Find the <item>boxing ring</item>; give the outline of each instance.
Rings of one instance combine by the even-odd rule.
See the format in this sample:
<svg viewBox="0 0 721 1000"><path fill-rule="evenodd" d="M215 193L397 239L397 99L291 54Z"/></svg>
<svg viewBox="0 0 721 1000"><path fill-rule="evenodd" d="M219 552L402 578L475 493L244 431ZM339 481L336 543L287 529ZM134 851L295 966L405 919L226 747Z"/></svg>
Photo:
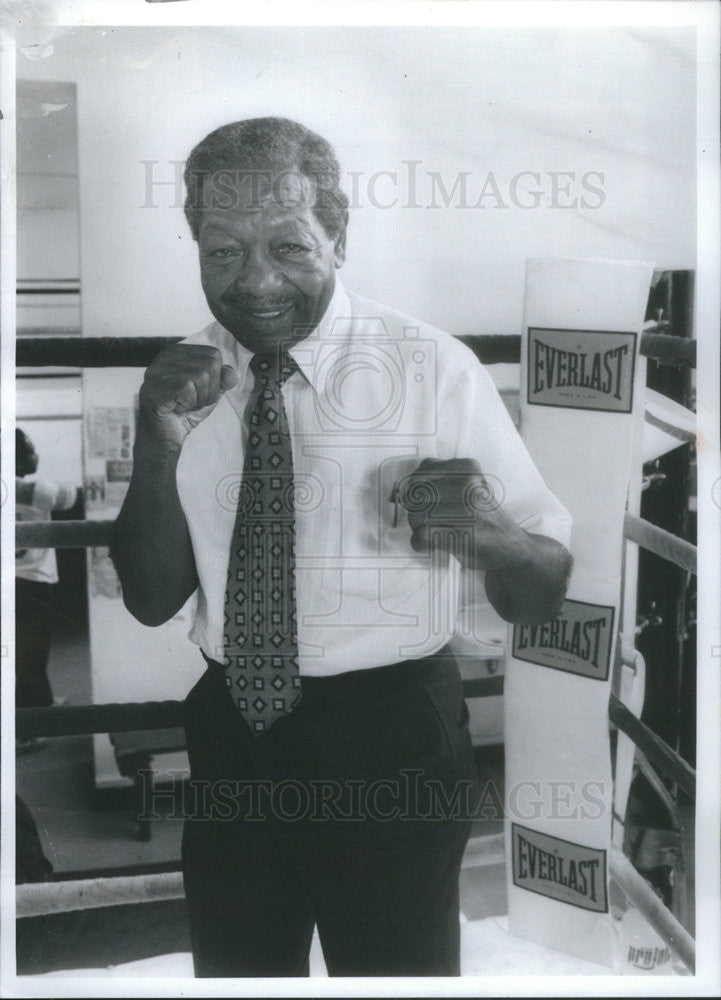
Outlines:
<svg viewBox="0 0 721 1000"><path fill-rule="evenodd" d="M24 918L76 910L181 898L183 894L182 874L175 871L131 876L23 884L16 889L16 918ZM21 709L16 712L16 737L48 737L170 729L182 726L182 702L176 701ZM53 366L92 367L145 367L172 338L31 337L17 340L17 368ZM695 970L695 945L692 937L633 867L618 845L610 850L609 867L611 878L691 972ZM695 772L680 755L660 738L612 691L608 701L608 723L629 739L655 769L675 783L695 802ZM17 524L16 541L19 548L83 548L109 545L113 522L108 520L53 522L26 522ZM689 573L696 573L696 547L631 513L626 513L623 527L624 539L657 554ZM696 367L696 341L644 330L640 338L639 354L669 365ZM461 338L484 364L518 363L521 355L521 336L479 336ZM501 834L470 839L462 867L466 868L497 864L506 860L505 837ZM468 698L501 693L503 677L491 677L464 681L464 692ZM634 660L619 640L615 646L614 674L625 667L634 668Z"/></svg>

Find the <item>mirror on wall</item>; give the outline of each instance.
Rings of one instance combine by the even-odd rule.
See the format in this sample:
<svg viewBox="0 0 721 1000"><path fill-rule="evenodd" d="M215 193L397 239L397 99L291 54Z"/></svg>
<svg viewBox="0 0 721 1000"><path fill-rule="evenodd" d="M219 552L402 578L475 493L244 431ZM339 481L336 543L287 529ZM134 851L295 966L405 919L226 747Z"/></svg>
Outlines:
<svg viewBox="0 0 721 1000"><path fill-rule="evenodd" d="M80 273L77 112L75 83L17 80L17 317L18 335L78 335L80 331Z"/></svg>
<svg viewBox="0 0 721 1000"><path fill-rule="evenodd" d="M19 79L17 85L17 336L78 336L81 332L77 106L75 83ZM31 436L40 457L38 473L50 479L81 481L81 410L79 369L69 368L22 368L18 370L17 395L17 424Z"/></svg>

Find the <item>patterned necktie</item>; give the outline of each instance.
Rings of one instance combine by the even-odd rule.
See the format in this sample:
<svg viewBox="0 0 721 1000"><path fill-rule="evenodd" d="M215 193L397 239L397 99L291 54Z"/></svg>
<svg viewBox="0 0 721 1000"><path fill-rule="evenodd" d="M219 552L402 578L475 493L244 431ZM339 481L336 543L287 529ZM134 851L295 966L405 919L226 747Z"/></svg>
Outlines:
<svg viewBox="0 0 721 1000"><path fill-rule="evenodd" d="M256 381L249 405L250 414L243 472L229 562L225 602L225 678L234 703L248 723L253 735L261 735L299 703L301 696L298 663L295 570L294 482L291 442L281 391L282 384L298 369L292 358L286 353L279 355L255 355L249 364Z"/></svg>

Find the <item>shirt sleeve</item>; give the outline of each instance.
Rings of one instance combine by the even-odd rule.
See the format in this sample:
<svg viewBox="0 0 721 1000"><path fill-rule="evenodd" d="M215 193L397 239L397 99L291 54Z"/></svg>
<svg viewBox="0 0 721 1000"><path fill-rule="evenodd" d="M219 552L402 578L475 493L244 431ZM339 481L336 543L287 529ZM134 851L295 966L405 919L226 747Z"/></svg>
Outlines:
<svg viewBox="0 0 721 1000"><path fill-rule="evenodd" d="M452 441L452 457L476 459L485 477L488 490L477 499L482 504L499 505L526 531L551 537L568 548L571 540L571 517L566 509L547 487L530 456L490 376L484 367L469 353L469 364L450 381L441 416L447 427L446 439Z"/></svg>
<svg viewBox="0 0 721 1000"><path fill-rule="evenodd" d="M531 458L487 370L469 352L467 365L450 379L442 400L441 419L445 425L445 438L450 444L451 453L442 457L470 458L477 460L486 479L487 491L480 499L490 505L498 504L527 532L548 536L570 549L572 523L570 514L547 487ZM455 655L496 658L503 653L508 626L488 601L483 584L484 574L462 569L460 577L459 611L453 643Z"/></svg>

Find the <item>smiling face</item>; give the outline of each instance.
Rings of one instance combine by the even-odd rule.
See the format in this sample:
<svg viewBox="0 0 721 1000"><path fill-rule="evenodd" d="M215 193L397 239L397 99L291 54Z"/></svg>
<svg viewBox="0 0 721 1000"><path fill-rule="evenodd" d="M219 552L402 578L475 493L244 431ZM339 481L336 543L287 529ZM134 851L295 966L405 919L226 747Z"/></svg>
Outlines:
<svg viewBox="0 0 721 1000"><path fill-rule="evenodd" d="M231 207L207 207L203 212L198 232L202 288L213 315L243 346L253 353L273 353L280 344L305 339L320 321L332 296L335 283L335 271L344 261L345 233L334 239L328 236L312 210L313 185L306 177L300 177L291 199L279 192L277 197L249 198L242 184L223 186L224 202Z"/></svg>

